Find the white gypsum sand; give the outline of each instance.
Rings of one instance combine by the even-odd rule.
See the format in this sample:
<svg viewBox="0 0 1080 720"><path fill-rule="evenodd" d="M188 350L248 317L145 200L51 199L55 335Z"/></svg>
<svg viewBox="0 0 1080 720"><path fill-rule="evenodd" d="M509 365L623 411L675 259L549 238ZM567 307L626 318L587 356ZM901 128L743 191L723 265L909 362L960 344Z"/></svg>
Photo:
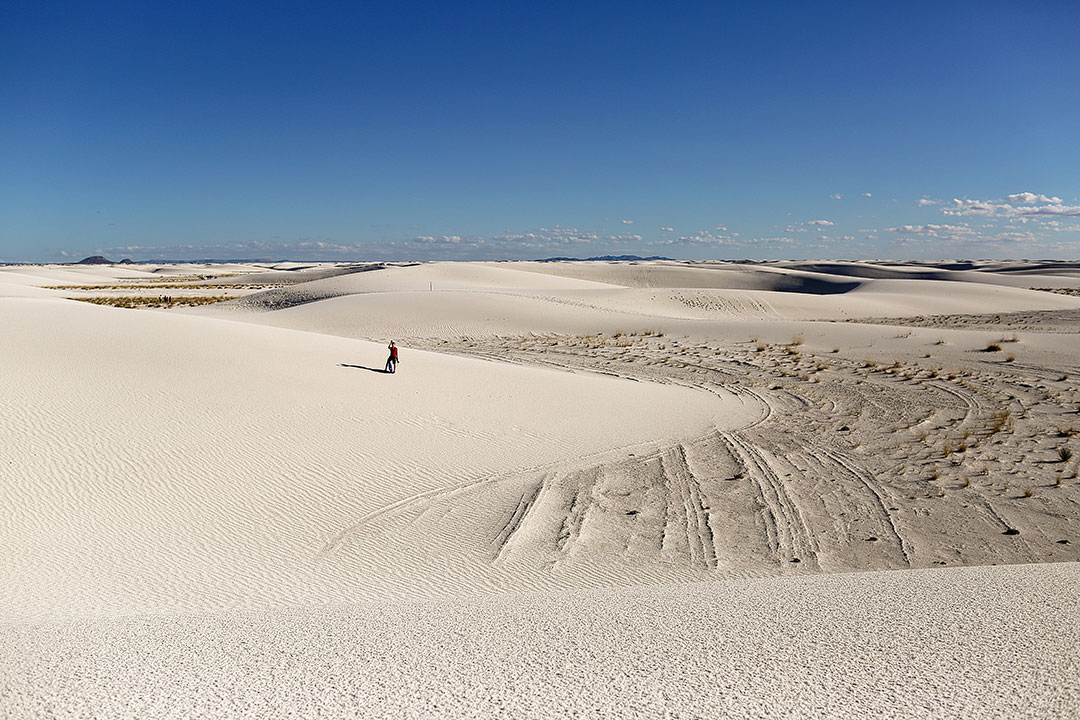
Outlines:
<svg viewBox="0 0 1080 720"><path fill-rule="evenodd" d="M1061 454L1080 446L1080 296L1076 264L656 263L502 263L51 266L0 268L1 383L0 506L0 715L122 717L307 715L612 716L1000 717L1064 717L1080 709L1076 682L1078 460ZM67 298L156 295L155 283L184 285L163 292L236 296L230 302L170 311L101 307ZM403 347L399 374L381 374L389 338Z"/></svg>
<svg viewBox="0 0 1080 720"><path fill-rule="evenodd" d="M221 717L425 718L430 717L796 717L820 720L963 717L1058 718L1074 716L1078 692L1080 565L1069 563L834 575L493 596L476 598L178 616L163 614L92 622L72 621L9 627L0 637L0 677L6 678L2 702L17 717Z"/></svg>

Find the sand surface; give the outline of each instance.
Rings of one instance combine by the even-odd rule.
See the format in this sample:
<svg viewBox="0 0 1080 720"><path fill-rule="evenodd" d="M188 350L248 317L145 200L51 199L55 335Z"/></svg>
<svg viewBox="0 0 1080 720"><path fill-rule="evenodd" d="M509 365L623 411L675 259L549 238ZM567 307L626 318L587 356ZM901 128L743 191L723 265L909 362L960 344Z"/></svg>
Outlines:
<svg viewBox="0 0 1080 720"><path fill-rule="evenodd" d="M573 712L610 717L1069 717L1079 712L1077 620L1080 502L1080 384L1080 271L1071 263L655 263L283 264L0 267L0 382L6 390L0 418L0 717L64 717L463 716L561 717ZM403 348L398 374L381 372L391 337Z"/></svg>
<svg viewBox="0 0 1080 720"><path fill-rule="evenodd" d="M1 702L11 712L25 718L268 717L518 717L541 718L585 717L890 718L1049 718L1074 716L1080 685L1080 565L1062 564L855 574L500 596L492 598L185 616L158 615L97 622L15 626L0 635Z"/></svg>

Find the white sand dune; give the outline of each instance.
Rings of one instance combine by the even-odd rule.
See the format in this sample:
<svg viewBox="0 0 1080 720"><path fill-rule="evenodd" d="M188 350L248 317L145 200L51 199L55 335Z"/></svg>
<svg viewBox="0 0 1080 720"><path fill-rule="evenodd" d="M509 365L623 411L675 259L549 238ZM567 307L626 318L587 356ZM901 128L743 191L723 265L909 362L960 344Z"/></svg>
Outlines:
<svg viewBox="0 0 1080 720"><path fill-rule="evenodd" d="M627 287L666 287L785 291L824 294L844 292L862 282L875 279L926 280L979 283L1020 287L1073 287L1080 278L1075 263L977 264L973 263L926 266L913 263L831 262L790 262L756 263L643 261L639 262L584 262L516 263L512 265L534 272L585 279L597 279Z"/></svg>
<svg viewBox="0 0 1080 720"><path fill-rule="evenodd" d="M566 465L704 433L717 422L734 428L758 416L759 407L703 391L404 351L402 371L393 377L380 372L386 351L381 345L204 318L111 309L61 301L7 300L0 315L0 331L10 344L0 360L0 382L10 390L0 423L5 439L1 458L7 480L0 490L5 523L0 530L0 603L9 617L72 613L121 613L310 601L341 601L396 592L442 595L499 587L498 570L489 568L491 524L506 523L490 497L516 492L521 479ZM381 511L422 495L469 492L468 503L454 511L477 515L477 547L440 551L440 538L421 538L390 551L357 530ZM447 551L477 567L442 566Z"/></svg>
<svg viewBox="0 0 1080 720"><path fill-rule="evenodd" d="M451 338L530 333L563 333L580 334L650 329L709 334L710 323L727 321L830 320L951 313L1008 312L1080 308L1078 297L994 284L915 279L860 280L854 283L804 272L798 279L790 272L773 269L747 271L720 266L708 270L687 265L606 263L521 263L477 264L437 263L351 274L250 295L242 299L197 311L203 314L257 310L270 311L245 316L246 321L357 338L397 337L420 338ZM815 287L815 292L782 290L795 277L800 288ZM741 284L759 289L737 289Z"/></svg>
<svg viewBox="0 0 1080 720"><path fill-rule="evenodd" d="M435 602L368 604L272 612L129 618L92 623L55 623L0 629L0 707L21 718L289 717L352 718L502 717L567 718L717 717L838 719L977 718L1045 719L1075 717L1080 689L1080 566L1073 564L849 574L749 581L517 595Z"/></svg>
<svg viewBox="0 0 1080 720"><path fill-rule="evenodd" d="M0 515L0 717L811 717L1072 717L1079 713L1080 466L1064 455L1080 432L1080 297L1032 289L1080 285L1075 267L1060 263L645 263L440 263L377 266L328 263L0 267ZM210 286L232 285L238 300L187 310L129 310L74 302L54 285L111 285L198 275ZM402 343L400 373L381 372L390 338Z"/></svg>

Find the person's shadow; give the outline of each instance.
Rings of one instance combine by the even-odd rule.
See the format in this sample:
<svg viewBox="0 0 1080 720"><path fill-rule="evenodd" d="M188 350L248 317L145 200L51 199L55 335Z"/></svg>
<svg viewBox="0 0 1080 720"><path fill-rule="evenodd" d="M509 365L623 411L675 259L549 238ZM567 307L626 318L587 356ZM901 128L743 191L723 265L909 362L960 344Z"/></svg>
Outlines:
<svg viewBox="0 0 1080 720"><path fill-rule="evenodd" d="M341 363L339 366L342 367L360 369L366 370L372 372L383 374L391 374L388 370L382 369L374 368L358 365Z"/></svg>

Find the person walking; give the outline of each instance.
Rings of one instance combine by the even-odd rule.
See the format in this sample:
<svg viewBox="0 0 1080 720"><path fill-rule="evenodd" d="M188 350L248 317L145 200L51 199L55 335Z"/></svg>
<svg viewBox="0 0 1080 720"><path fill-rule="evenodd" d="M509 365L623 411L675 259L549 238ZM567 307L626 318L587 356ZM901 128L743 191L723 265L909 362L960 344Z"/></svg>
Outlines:
<svg viewBox="0 0 1080 720"><path fill-rule="evenodd" d="M389 356L386 362L385 372L392 373L396 372L396 366L398 362L398 349L394 341L390 341L388 348L389 352Z"/></svg>

